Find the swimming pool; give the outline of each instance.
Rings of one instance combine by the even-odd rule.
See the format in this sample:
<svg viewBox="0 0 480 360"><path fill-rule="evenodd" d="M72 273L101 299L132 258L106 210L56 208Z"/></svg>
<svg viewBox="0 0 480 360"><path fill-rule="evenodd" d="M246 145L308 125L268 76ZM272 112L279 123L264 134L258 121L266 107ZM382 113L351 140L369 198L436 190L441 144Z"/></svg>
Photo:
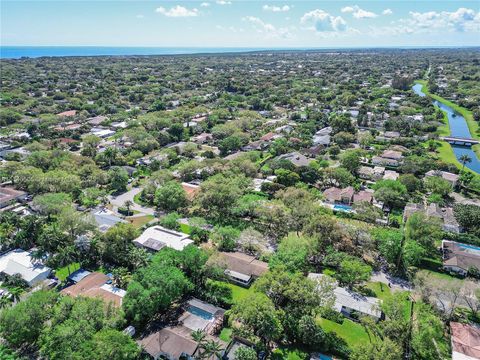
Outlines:
<svg viewBox="0 0 480 360"><path fill-rule="evenodd" d="M213 314L209 312L199 308L195 306L190 305L188 308L188 310L190 313L199 317L206 320L211 320L215 317L214 316Z"/></svg>
<svg viewBox="0 0 480 360"><path fill-rule="evenodd" d="M350 212L352 211L352 207L347 205L337 204L335 204L333 208L333 210L348 212Z"/></svg>

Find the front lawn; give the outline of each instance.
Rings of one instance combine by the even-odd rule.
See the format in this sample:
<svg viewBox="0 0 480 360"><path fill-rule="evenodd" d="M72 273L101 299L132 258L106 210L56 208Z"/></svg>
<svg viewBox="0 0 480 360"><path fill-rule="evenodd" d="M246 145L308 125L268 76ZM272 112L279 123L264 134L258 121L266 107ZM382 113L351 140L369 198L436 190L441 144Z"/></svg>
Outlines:
<svg viewBox="0 0 480 360"><path fill-rule="evenodd" d="M73 263L66 266L56 269L55 270L55 275L61 282L65 281L68 276L75 271L81 268L79 263Z"/></svg>
<svg viewBox="0 0 480 360"><path fill-rule="evenodd" d="M132 224L134 227L139 228L154 219L154 216L152 215L144 215L146 216L130 217L126 218L126 220L128 220L130 224Z"/></svg>

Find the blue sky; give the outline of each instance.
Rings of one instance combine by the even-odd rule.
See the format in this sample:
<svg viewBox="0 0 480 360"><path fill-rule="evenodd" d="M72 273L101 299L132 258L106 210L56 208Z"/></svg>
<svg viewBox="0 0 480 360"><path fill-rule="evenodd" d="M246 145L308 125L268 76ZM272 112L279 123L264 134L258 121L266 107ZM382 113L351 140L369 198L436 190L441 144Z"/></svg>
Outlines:
<svg viewBox="0 0 480 360"><path fill-rule="evenodd" d="M363 47L386 46L463 46L480 45L480 0L470 1L437 1L433 0L369 1L248 1L222 0L176 1L101 0L93 1L68 0L44 1L1 0L1 45L113 46L244 47Z"/></svg>

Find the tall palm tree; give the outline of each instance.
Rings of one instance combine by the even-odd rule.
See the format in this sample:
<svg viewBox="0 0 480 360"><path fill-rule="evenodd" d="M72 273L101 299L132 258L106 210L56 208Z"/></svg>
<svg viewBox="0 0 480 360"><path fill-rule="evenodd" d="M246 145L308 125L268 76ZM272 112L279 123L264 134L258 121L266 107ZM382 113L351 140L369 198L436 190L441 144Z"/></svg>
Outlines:
<svg viewBox="0 0 480 360"><path fill-rule="evenodd" d="M20 287L12 287L14 288L10 288L9 291L11 295L12 301L16 304L19 300L20 302L20 296L23 292L23 289Z"/></svg>
<svg viewBox="0 0 480 360"><path fill-rule="evenodd" d="M203 350L202 355L201 353L202 358L208 359L214 356L218 359L222 359L222 353L224 350L221 345L217 342L213 340L209 340L200 345L200 346Z"/></svg>
<svg viewBox="0 0 480 360"><path fill-rule="evenodd" d="M460 156L459 159L462 164L462 173L464 170L464 166L465 168L466 163L470 163L472 160L470 156L466 154L464 154Z"/></svg>

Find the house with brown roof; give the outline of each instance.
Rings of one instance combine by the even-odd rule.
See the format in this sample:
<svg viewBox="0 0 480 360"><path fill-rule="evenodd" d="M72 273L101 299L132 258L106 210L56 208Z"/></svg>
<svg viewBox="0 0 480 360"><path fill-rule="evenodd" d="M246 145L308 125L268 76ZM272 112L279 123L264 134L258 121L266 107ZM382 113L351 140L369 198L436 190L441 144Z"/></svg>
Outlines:
<svg viewBox="0 0 480 360"><path fill-rule="evenodd" d="M268 263L258 260L254 257L240 252L220 252L220 259L226 266L225 274L229 277L231 281L244 286L251 286L252 281L268 271Z"/></svg>
<svg viewBox="0 0 480 360"><path fill-rule="evenodd" d="M327 188L323 193L324 198L327 203L336 204L342 204L349 205L353 202L354 191L353 187L350 186L342 189L335 187Z"/></svg>
<svg viewBox="0 0 480 360"><path fill-rule="evenodd" d="M94 298L100 298L106 303L111 303L116 307L120 307L122 304L123 298L127 292L119 288L115 287L110 284L110 278L105 274L97 272L93 272L85 276L79 281L74 284L63 289L61 293L72 297L76 297L80 296Z"/></svg>
<svg viewBox="0 0 480 360"><path fill-rule="evenodd" d="M353 199L353 203L358 203L363 202L372 203L373 201L373 191L362 190L354 194Z"/></svg>
<svg viewBox="0 0 480 360"><path fill-rule="evenodd" d="M456 273L466 277L470 269L475 269L480 272L480 247L447 240L442 240L443 264L443 268L448 271Z"/></svg>
<svg viewBox="0 0 480 360"><path fill-rule="evenodd" d="M66 117L71 117L76 115L77 111L75 110L67 110L69 111L65 111L57 114L57 116Z"/></svg>
<svg viewBox="0 0 480 360"><path fill-rule="evenodd" d="M435 176L440 177L447 181L451 183L454 188L457 184L459 179L459 175L443 171L431 170L425 174L425 178Z"/></svg>
<svg viewBox="0 0 480 360"><path fill-rule="evenodd" d="M146 353L156 360L162 358L173 359L175 360L189 356L193 356L198 347L197 342L192 339L190 330L182 326L178 326L174 327L170 327L164 328L157 332L153 333L146 337L138 341L138 343Z"/></svg>
<svg viewBox="0 0 480 360"><path fill-rule="evenodd" d="M182 181L181 185L185 192L188 199L191 200L193 199L200 190L200 186L199 185L183 182Z"/></svg>
<svg viewBox="0 0 480 360"><path fill-rule="evenodd" d="M17 190L13 188L9 187L0 187L0 209L5 207L14 202L18 201L22 201L26 198L27 194L26 192Z"/></svg>
<svg viewBox="0 0 480 360"><path fill-rule="evenodd" d="M451 334L452 356L452 360L473 360L480 359L480 328L472 325L455 322L450 323Z"/></svg>

